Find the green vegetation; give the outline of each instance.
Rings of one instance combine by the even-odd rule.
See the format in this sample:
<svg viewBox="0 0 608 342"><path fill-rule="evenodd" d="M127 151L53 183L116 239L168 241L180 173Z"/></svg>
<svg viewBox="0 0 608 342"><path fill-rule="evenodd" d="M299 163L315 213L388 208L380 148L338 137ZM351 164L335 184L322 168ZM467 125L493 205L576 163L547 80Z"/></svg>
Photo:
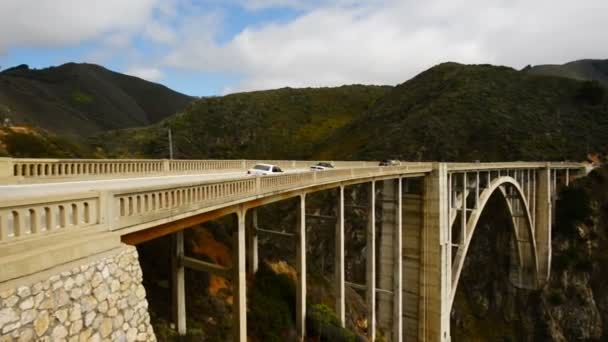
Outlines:
<svg viewBox="0 0 608 342"><path fill-rule="evenodd" d="M337 317L332 309L323 304L316 304L308 307L307 310L307 336L314 338L317 337L319 341L336 342L352 342L357 341L357 336L347 329L341 327Z"/></svg>
<svg viewBox="0 0 608 342"><path fill-rule="evenodd" d="M182 112L154 126L109 132L93 139L93 143L115 156L167 157L167 129L172 128L178 158L241 158L290 159L294 158L327 159L381 159L389 157L407 160L480 160L484 161L513 160L583 160L588 152L605 151L608 132L608 99L598 97L586 83L566 78L538 75L505 67L445 63L432 68L396 87L345 86L337 88L305 89L283 89L237 94L198 100ZM581 101L581 91L587 100Z"/></svg>
<svg viewBox="0 0 608 342"><path fill-rule="evenodd" d="M0 156L8 156L24 158L89 158L94 156L93 152L89 149L81 144L68 138L47 133L43 131L15 131L11 129L4 128L0 128Z"/></svg>
<svg viewBox="0 0 608 342"><path fill-rule="evenodd" d="M487 65L462 65L454 63L445 63L432 68L396 87L385 96L377 101L375 106L333 136L320 151L322 156L355 159L379 159L387 156L410 160L434 160L453 161L480 160L484 161L513 160L545 160L584 159L587 152L602 151L606 148L606 137L608 133L608 100L593 107L576 100L582 82L564 78L536 75L507 68Z"/></svg>
<svg viewBox="0 0 608 342"><path fill-rule="evenodd" d="M570 78L578 80L595 80L608 87L608 60L598 60L589 59L585 60L580 60L560 65L541 65L525 68L524 71L542 75L556 76Z"/></svg>
<svg viewBox="0 0 608 342"><path fill-rule="evenodd" d="M330 136L338 129L348 124L356 117L368 109L377 99L388 91L389 87L365 86L356 85L335 88L303 89L286 88L274 90L234 94L221 97L199 99L183 112L172 117L159 124L144 128L110 132L99 137L96 142L114 155L141 155L149 157L167 157L167 129L172 128L176 155L180 158L303 158L312 156L316 145Z"/></svg>
<svg viewBox="0 0 608 342"><path fill-rule="evenodd" d="M275 273L266 263L262 262L259 269L256 274L253 286L248 289L248 322L256 322L248 326L249 335L259 338L259 341L279 342L288 340L287 336L293 333L295 326L295 285L292 280L287 275Z"/></svg>

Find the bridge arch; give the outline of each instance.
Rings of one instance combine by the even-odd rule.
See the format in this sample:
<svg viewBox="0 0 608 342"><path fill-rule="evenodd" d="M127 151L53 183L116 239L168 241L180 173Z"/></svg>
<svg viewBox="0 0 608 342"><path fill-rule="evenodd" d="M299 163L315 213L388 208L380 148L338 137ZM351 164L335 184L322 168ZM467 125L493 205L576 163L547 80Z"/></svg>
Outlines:
<svg viewBox="0 0 608 342"><path fill-rule="evenodd" d="M510 271L511 282L517 287L530 289L538 287L538 257L535 237L533 217L525 194L521 186L515 178L508 176L502 176L492 180L479 195L476 208L472 209L466 220L466 231L463 243L459 245L457 252L453 255L452 266L452 280L449 307L451 308L454 301L460 277L470 245L480 218L492 196L496 193L503 199L511 218L511 225L515 246L514 250L517 265L512 265ZM467 193L464 197L476 196L476 193ZM450 230L454 223L450 221Z"/></svg>

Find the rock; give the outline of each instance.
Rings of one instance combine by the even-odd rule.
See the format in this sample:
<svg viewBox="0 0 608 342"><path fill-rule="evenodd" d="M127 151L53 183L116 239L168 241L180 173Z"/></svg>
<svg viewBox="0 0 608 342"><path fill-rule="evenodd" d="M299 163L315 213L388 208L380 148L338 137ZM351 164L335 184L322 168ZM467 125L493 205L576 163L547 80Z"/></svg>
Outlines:
<svg viewBox="0 0 608 342"><path fill-rule="evenodd" d="M107 315L110 317L115 317L118 313L118 312L117 308L113 307L112 308L108 310Z"/></svg>
<svg viewBox="0 0 608 342"><path fill-rule="evenodd" d="M53 329L52 334L53 340L57 340L62 339L68 336L68 332L66 328L65 327L61 325L58 325Z"/></svg>
<svg viewBox="0 0 608 342"><path fill-rule="evenodd" d="M145 293L145 289L142 284L137 287L136 294L137 298L140 300L141 300L145 299L146 291Z"/></svg>
<svg viewBox="0 0 608 342"><path fill-rule="evenodd" d="M28 297L31 295L31 291L29 287L27 286L22 286L17 289L17 293L19 297L23 298Z"/></svg>
<svg viewBox="0 0 608 342"><path fill-rule="evenodd" d="M40 293L43 289L43 285L42 282L38 282L32 286L32 295L36 295Z"/></svg>
<svg viewBox="0 0 608 342"><path fill-rule="evenodd" d="M131 328L127 330L126 337L128 342L132 342L137 340L137 338L138 330L135 328Z"/></svg>
<svg viewBox="0 0 608 342"><path fill-rule="evenodd" d="M73 289L75 282L73 278L68 278L64 283L64 289L67 291L69 291Z"/></svg>
<svg viewBox="0 0 608 342"><path fill-rule="evenodd" d="M20 331L20 335L18 339L18 342L29 342L34 340L34 331L30 328L26 328L28 329L23 329Z"/></svg>
<svg viewBox="0 0 608 342"><path fill-rule="evenodd" d="M89 312L97 308L98 304L98 302L95 298L91 296L87 296L81 300L82 311L85 312Z"/></svg>
<svg viewBox="0 0 608 342"><path fill-rule="evenodd" d="M34 306L35 308L39 308L40 304L41 304L45 297L43 292L39 292L41 293L36 294L34 298Z"/></svg>
<svg viewBox="0 0 608 342"><path fill-rule="evenodd" d="M5 325L2 329L2 334L6 334L11 332L20 327L21 327L21 323L20 322L16 322L14 323Z"/></svg>
<svg viewBox="0 0 608 342"><path fill-rule="evenodd" d="M20 303L19 308L22 310L26 310L30 309L34 307L34 299L33 297L29 297Z"/></svg>
<svg viewBox="0 0 608 342"><path fill-rule="evenodd" d="M15 290L11 288L12 289L7 289L3 291L0 291L0 298L2 299L6 299L13 295L15 292Z"/></svg>
<svg viewBox="0 0 608 342"><path fill-rule="evenodd" d="M84 278L83 274L77 274L75 278L75 282L76 286L81 286L83 285L85 281L85 276Z"/></svg>
<svg viewBox="0 0 608 342"><path fill-rule="evenodd" d="M81 320L76 320L71 324L69 332L70 336L72 336L80 333L82 329L83 325L83 321Z"/></svg>
<svg viewBox="0 0 608 342"><path fill-rule="evenodd" d="M56 290L53 295L54 295L55 306L58 308L62 307L70 303L70 298L67 292L62 288L59 288L61 289Z"/></svg>
<svg viewBox="0 0 608 342"><path fill-rule="evenodd" d="M13 307L18 303L19 299L20 298L16 295L14 295L4 300L3 306L8 307Z"/></svg>
<svg viewBox="0 0 608 342"><path fill-rule="evenodd" d="M119 330L123 324L124 320L123 316L121 315L117 315L113 320L114 329L117 330Z"/></svg>
<svg viewBox="0 0 608 342"><path fill-rule="evenodd" d="M102 284L93 290L93 292L95 297L99 302L103 301L107 298L109 294L109 290L106 284Z"/></svg>
<svg viewBox="0 0 608 342"><path fill-rule="evenodd" d="M38 309L45 310L51 309L55 307L55 302L54 297L48 297L42 301L38 307Z"/></svg>
<svg viewBox="0 0 608 342"><path fill-rule="evenodd" d="M55 282L52 285L52 289L55 290L56 290L63 287L63 281L60 280Z"/></svg>
<svg viewBox="0 0 608 342"><path fill-rule="evenodd" d="M96 312L92 311L89 311L85 316L85 322L84 322L86 327L90 327L93 322L96 316Z"/></svg>
<svg viewBox="0 0 608 342"><path fill-rule="evenodd" d="M4 326L5 324L17 321L19 318L18 312L12 308L6 308L1 310L0 311L0 327Z"/></svg>
<svg viewBox="0 0 608 342"><path fill-rule="evenodd" d="M145 333L139 333L137 336L137 341L148 341L148 335Z"/></svg>
<svg viewBox="0 0 608 342"><path fill-rule="evenodd" d="M102 271L101 274L103 278L104 279L108 279L110 275L110 271L108 267L106 266L105 266Z"/></svg>
<svg viewBox="0 0 608 342"><path fill-rule="evenodd" d="M91 336L88 340L88 342L101 342L101 337L99 333L95 333L95 334Z"/></svg>
<svg viewBox="0 0 608 342"><path fill-rule="evenodd" d="M98 305L97 310L102 313L106 313L108 310L108 303L107 301L103 301Z"/></svg>
<svg viewBox="0 0 608 342"><path fill-rule="evenodd" d="M46 332L49 326L50 320L50 319L49 315L47 311L44 311L39 314L37 319L35 319L34 324L34 329L36 333L36 335L40 337L41 336Z"/></svg>
<svg viewBox="0 0 608 342"><path fill-rule="evenodd" d="M21 323L22 325L26 325L34 321L35 317L36 319L37 311L35 310L26 310L21 313Z"/></svg>
<svg viewBox="0 0 608 342"><path fill-rule="evenodd" d="M70 311L69 320L72 321L80 320L82 318L82 314L81 305L79 304L74 304L74 305Z"/></svg>
<svg viewBox="0 0 608 342"><path fill-rule="evenodd" d="M68 310L66 309L60 309L62 310L57 310L54 315L60 323L64 323L66 320L68 316Z"/></svg>
<svg viewBox="0 0 608 342"><path fill-rule="evenodd" d="M104 318L100 325L99 330L100 333L103 338L109 336L112 331L112 320L108 318L105 319Z"/></svg>
<svg viewBox="0 0 608 342"><path fill-rule="evenodd" d="M79 299L82 295L82 290L79 288L75 288L71 290L70 295L71 298L77 300L75 299Z"/></svg>
<svg viewBox="0 0 608 342"><path fill-rule="evenodd" d="M92 287L95 288L100 285L103 281L103 278L99 272L95 272L95 273L92 278L91 283Z"/></svg>

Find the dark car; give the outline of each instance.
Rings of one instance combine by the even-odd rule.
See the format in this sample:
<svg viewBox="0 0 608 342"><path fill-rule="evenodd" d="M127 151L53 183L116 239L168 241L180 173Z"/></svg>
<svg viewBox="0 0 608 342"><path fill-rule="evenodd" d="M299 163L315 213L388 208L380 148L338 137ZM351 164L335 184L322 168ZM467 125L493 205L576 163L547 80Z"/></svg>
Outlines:
<svg viewBox="0 0 608 342"><path fill-rule="evenodd" d="M325 162L320 162L310 167L310 170L313 171L320 171L332 168L334 168L334 167L331 163Z"/></svg>
<svg viewBox="0 0 608 342"><path fill-rule="evenodd" d="M387 159L383 160L379 163L379 166L395 166L399 165L399 161L395 160Z"/></svg>

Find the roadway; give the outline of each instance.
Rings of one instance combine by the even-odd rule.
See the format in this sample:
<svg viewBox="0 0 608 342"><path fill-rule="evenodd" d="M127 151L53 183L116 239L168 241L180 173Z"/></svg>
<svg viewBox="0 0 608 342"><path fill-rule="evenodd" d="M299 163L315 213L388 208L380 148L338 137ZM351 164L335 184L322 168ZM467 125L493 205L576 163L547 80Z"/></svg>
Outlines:
<svg viewBox="0 0 608 342"><path fill-rule="evenodd" d="M221 181L239 179L245 179L249 177L244 170L239 172L193 174L158 176L150 176L127 178L86 180L79 181L75 180L74 181L68 180L60 182L10 185L0 185L0 201L7 201L33 197L59 195L64 195L72 193L82 193L90 191L104 191L136 189L141 187L169 185L176 185L210 181L214 180ZM283 174L303 172L312 172L307 169L286 169Z"/></svg>

